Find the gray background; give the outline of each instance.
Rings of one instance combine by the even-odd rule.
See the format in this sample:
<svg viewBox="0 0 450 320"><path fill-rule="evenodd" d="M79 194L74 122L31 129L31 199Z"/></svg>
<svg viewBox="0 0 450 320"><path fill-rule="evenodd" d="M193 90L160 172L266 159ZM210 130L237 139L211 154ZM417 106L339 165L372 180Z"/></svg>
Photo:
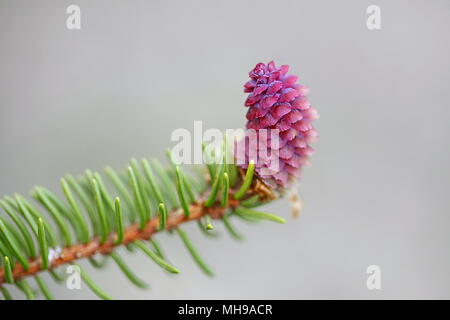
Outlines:
<svg viewBox="0 0 450 320"><path fill-rule="evenodd" d="M448 1L125 1L1 1L0 7L0 194L25 193L36 183L57 189L59 177L68 172L79 173L88 168L100 171L106 163L120 169L130 157L155 156L163 159L163 150L171 145L170 134L176 128L193 128L193 120L203 120L205 127L224 129L241 127L245 124L242 87L253 64L273 59L279 64L290 64L292 72L311 88L310 99L322 116L316 124L321 136L311 166L305 169L300 189L306 204L300 220L291 219L288 201L271 204L266 209L289 218L287 225L265 223L257 227L235 222L247 238L243 243L236 243L219 227L224 237L218 240L206 240L193 224L186 229L218 276L209 280L196 267L176 237L158 236L170 258L183 271L178 277L169 277L146 258L138 254L127 259L139 275L151 283L151 291L141 291L132 287L114 265L103 271L91 271L98 284L115 297L123 299L206 298L327 298L450 298L449 131L449 42L450 17ZM82 8L82 31L70 31L65 28L66 7L74 2ZM382 31L369 31L366 27L366 7L371 4L379 4L382 11ZM366 288L366 267L372 264L380 265L382 272L382 290L372 292ZM51 284L58 298L95 298L88 290L73 291Z"/></svg>

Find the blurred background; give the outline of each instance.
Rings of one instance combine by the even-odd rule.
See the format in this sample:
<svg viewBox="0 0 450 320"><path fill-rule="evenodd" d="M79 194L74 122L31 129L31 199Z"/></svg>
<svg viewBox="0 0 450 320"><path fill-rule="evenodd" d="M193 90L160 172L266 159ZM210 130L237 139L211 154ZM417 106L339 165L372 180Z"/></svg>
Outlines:
<svg viewBox="0 0 450 320"><path fill-rule="evenodd" d="M447 0L421 1L417 0L279 1L85 1L11 1L0 0L0 194L26 193L36 184L59 190L59 178L67 173L81 173L87 168L100 171L106 164L121 169L131 157L164 157L164 150L174 145L169 136L175 128L192 129L194 120L202 120L205 128L239 128L245 125L244 95L242 88L249 70L258 62L274 60L278 64L289 64L302 83L311 88L310 100L321 116L315 125L321 135L310 167L305 168L300 187L305 206L299 219L291 219L289 201L283 200L264 208L289 219L286 225L267 223L255 226L234 222L247 239L241 243L233 241L219 224L221 239L207 240L193 224L185 228L204 258L216 272L216 277L210 280L196 267L178 238L166 235L157 235L170 259L183 272L175 277L168 276L141 254L125 255L137 274L151 284L151 290L144 291L134 288L113 263L102 272L84 264L99 285L117 299L337 299L450 298L450 168L449 56L450 4ZM65 299L86 299L97 298L86 288L71 291L48 280L56 296ZM371 3L381 7L381 30L368 31L366 9ZM68 30L66 9L71 3L81 7L81 30ZM381 267L381 290L368 290L366 269L370 264Z"/></svg>

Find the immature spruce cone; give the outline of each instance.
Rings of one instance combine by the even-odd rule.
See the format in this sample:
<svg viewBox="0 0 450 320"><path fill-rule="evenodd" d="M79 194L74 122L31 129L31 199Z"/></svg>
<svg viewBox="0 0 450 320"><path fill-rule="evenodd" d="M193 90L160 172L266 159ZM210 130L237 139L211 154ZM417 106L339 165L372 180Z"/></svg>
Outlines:
<svg viewBox="0 0 450 320"><path fill-rule="evenodd" d="M308 145L316 139L317 133L310 123L319 117L316 110L311 107L306 96L309 91L306 87L296 83L299 77L287 74L289 66L285 65L277 68L273 61L267 64L259 63L249 73L251 80L244 85L245 91L249 93L244 105L250 108L246 116L248 120L246 129L255 129L258 137L261 141L260 129L279 129L279 146L277 147L271 144L270 134L264 135L262 139L267 139L267 151L269 155L276 149L272 157L260 157L261 144L258 145L258 159L252 159L256 162L255 173L262 181L273 188L286 188L294 179L298 179L302 165L308 163L308 156L312 154L314 150ZM246 141L245 159L240 159L243 168L247 168L252 148ZM279 164L277 170L269 169L275 153Z"/></svg>

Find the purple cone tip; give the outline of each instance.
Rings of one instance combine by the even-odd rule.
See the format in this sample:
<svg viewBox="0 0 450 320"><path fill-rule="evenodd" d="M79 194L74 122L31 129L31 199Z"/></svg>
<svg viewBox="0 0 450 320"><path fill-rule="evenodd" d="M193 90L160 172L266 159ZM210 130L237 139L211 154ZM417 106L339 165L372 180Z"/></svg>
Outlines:
<svg viewBox="0 0 450 320"><path fill-rule="evenodd" d="M298 83L298 76L288 74L289 66L285 65L277 67L273 61L267 64L259 63L249 72L250 80L244 84L244 92L249 93L244 105L249 108L246 117L248 121L246 127L248 131L252 130L257 136L257 143L250 143L246 134L246 138L238 144L238 148L245 148L240 157L236 156L238 165L245 169L251 160L255 160L255 175L273 189L283 189L287 187L293 182L299 179L302 166L308 163L309 156L314 152L310 145L317 137L317 133L311 124L318 116L316 110L312 108L307 98L308 88ZM277 137L273 137L276 131Z"/></svg>

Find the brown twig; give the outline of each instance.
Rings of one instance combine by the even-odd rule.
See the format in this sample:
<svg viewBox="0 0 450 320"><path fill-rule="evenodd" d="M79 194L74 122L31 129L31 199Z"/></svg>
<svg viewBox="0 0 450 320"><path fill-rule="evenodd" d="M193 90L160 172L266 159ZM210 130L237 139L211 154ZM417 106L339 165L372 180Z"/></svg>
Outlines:
<svg viewBox="0 0 450 320"><path fill-rule="evenodd" d="M76 244L62 249L61 253L49 263L49 269L53 269L59 266L73 262L79 259L91 257L96 254L110 254L117 246L129 244L137 240L146 240L150 239L152 235L159 231L159 222L158 218L152 218L143 229L139 228L138 224L131 225L125 230L123 242L120 244L115 244L116 234L111 234L106 242L100 243L99 237L95 237L86 244ZM228 208L238 206L239 201L230 198L229 207L225 208L218 206L214 206L206 209L203 203L195 203L190 205L190 216L186 217L182 210L178 209L168 215L166 230L174 229L183 223L199 219L208 213L214 219L221 218ZM15 280L28 276L30 276L42 271L41 264L41 258L39 257L29 261L29 269L25 270L21 264L16 263L13 270L13 276ZM0 285L6 283L4 269L0 268Z"/></svg>

